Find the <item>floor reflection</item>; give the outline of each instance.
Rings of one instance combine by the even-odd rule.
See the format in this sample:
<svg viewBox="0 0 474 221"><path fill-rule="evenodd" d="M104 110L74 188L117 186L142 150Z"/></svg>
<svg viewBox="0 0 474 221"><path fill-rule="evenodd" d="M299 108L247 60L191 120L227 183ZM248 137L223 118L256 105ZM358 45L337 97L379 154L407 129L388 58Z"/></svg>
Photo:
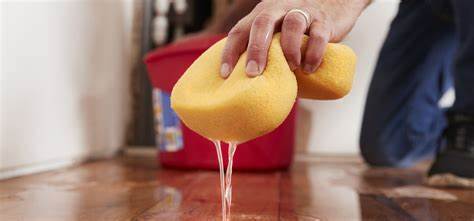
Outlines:
<svg viewBox="0 0 474 221"><path fill-rule="evenodd" d="M319 162L300 162L295 164L290 172L283 174L282 199L282 212L284 220L373 220L474 220L474 215L470 212L474 206L474 191L470 190L450 189L440 189L424 186L423 181L426 167L421 167L401 170L384 168L374 169L368 168L361 163L343 163Z"/></svg>
<svg viewBox="0 0 474 221"><path fill-rule="evenodd" d="M323 160L319 158L302 161L298 160L290 170L259 173L235 172L233 179L233 202L231 213L231 221L250 220L282 220L286 221L301 220L427 220L474 220L474 190L432 188L422 184L426 168L402 169L369 169L362 162L330 159ZM7 180L0 182L0 220L167 220L197 221L202 220L221 220L219 174L215 171L191 171L160 169L152 158L150 163L143 161L131 162L121 159L88 163L81 166L47 173Z"/></svg>
<svg viewBox="0 0 474 221"><path fill-rule="evenodd" d="M360 220L360 210L358 196L357 192L346 186L332 184L332 180L341 178L345 176L345 171L338 168L334 168L321 165L311 165L304 163L300 163L294 165L291 171L284 175L282 191L282 201L287 203L284 208L286 209L284 220Z"/></svg>

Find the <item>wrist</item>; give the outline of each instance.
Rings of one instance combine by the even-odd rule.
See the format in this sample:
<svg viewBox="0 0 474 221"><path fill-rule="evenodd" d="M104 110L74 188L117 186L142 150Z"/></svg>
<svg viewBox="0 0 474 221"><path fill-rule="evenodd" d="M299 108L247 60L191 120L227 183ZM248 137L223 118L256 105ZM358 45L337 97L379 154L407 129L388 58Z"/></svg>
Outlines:
<svg viewBox="0 0 474 221"><path fill-rule="evenodd" d="M350 31L354 25L360 15L365 8L370 4L371 0L351 0L349 4L344 1L336 0L321 0L322 9L328 16L329 22L332 29L332 33L330 38L332 42L338 42L342 40Z"/></svg>

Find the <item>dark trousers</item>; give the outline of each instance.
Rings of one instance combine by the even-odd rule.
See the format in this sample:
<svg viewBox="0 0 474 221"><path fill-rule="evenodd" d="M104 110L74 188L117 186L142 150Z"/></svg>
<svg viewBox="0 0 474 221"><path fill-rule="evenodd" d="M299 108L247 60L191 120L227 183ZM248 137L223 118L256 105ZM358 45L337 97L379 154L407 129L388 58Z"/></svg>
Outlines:
<svg viewBox="0 0 474 221"><path fill-rule="evenodd" d="M441 144L443 131L446 126L445 114L446 110L439 107L438 103L443 94L450 88L454 87L456 96L455 102L450 111L470 114L474 114L474 0L405 0L400 3L399 10L391 25L389 33L381 50L372 81L369 90L364 113L360 141L361 152L365 160L371 165L384 166L409 166L418 160L433 156Z"/></svg>

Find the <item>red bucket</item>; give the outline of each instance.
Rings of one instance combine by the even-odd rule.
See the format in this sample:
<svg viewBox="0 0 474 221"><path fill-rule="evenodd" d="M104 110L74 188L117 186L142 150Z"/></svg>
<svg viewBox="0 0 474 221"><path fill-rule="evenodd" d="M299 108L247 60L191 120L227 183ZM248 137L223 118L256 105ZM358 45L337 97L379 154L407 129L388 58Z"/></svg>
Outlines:
<svg viewBox="0 0 474 221"><path fill-rule="evenodd" d="M159 161L165 167L196 169L218 169L216 150L212 142L194 132L181 123L169 106L169 95L175 83L190 65L208 48L216 42L224 37L223 35L197 37L159 48L147 54L145 61L154 90L155 123L156 129L157 145L160 151L158 155ZM233 163L233 167L238 170L260 170L283 169L288 167L292 161L295 136L295 125L296 117L295 106L288 117L277 129L268 134L248 142L238 145ZM227 149L224 145L223 158L227 159Z"/></svg>

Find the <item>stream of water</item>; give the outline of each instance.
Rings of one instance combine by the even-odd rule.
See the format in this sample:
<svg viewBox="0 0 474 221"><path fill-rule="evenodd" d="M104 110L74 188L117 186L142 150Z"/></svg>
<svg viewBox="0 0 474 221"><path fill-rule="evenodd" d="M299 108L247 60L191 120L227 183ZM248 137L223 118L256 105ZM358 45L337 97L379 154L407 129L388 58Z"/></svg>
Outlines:
<svg viewBox="0 0 474 221"><path fill-rule="evenodd" d="M238 144L235 142L231 142L227 143L228 145L228 161L227 168L224 172L224 167L223 158L222 154L221 141L212 141L215 146L218 158L220 177L221 199L222 219L223 221L227 221L230 216L230 211L232 199L232 184L231 186L232 178L232 174L233 158Z"/></svg>

